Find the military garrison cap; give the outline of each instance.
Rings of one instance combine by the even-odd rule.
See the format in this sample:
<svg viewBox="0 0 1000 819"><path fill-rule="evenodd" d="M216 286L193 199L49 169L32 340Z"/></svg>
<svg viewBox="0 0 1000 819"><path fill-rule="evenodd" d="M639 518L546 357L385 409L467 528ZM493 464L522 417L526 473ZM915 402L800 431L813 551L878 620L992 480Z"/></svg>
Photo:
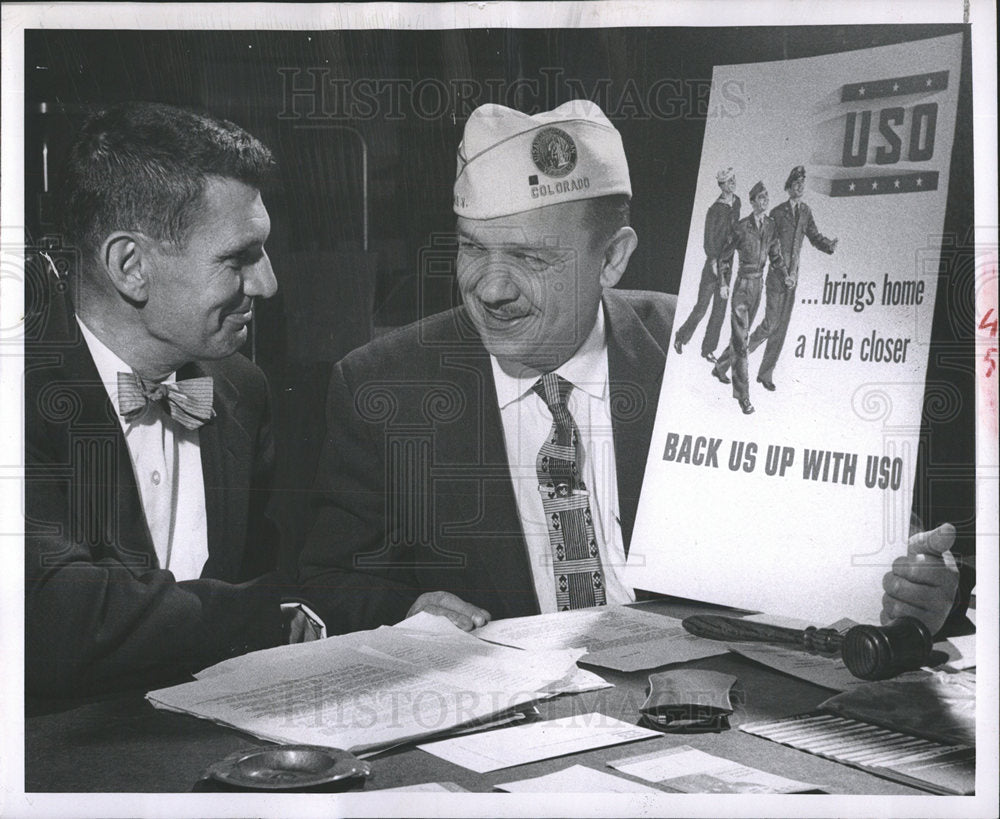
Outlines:
<svg viewBox="0 0 1000 819"><path fill-rule="evenodd" d="M587 100L574 100L547 112L530 115L496 104L485 104L474 110L467 121L458 151L456 178L454 186L454 210L457 216L481 220L516 214L550 205L616 194L631 196L630 176L620 134L596 104Z"/></svg>
<svg viewBox="0 0 1000 819"><path fill-rule="evenodd" d="M795 181L805 178L806 174L804 166L798 165L792 169L786 181L784 188L787 190Z"/></svg>

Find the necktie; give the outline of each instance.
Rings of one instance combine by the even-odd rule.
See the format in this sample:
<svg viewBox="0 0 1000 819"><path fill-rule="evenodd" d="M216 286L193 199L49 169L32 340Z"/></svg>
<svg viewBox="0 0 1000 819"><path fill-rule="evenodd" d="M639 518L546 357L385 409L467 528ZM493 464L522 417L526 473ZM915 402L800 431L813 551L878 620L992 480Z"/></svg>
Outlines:
<svg viewBox="0 0 1000 819"><path fill-rule="evenodd" d="M129 422L140 416L150 402L164 402L172 418L189 430L197 429L214 416L213 403L213 380L208 376L188 379L168 384L145 380L134 373L118 372L118 390L119 412Z"/></svg>
<svg viewBox="0 0 1000 819"><path fill-rule="evenodd" d="M537 457L536 468L552 553L557 609L565 610L607 604L603 573L586 486L579 478L580 447L578 430L567 405L567 399L574 385L550 372L537 381L533 389L546 404L553 416L553 426Z"/></svg>

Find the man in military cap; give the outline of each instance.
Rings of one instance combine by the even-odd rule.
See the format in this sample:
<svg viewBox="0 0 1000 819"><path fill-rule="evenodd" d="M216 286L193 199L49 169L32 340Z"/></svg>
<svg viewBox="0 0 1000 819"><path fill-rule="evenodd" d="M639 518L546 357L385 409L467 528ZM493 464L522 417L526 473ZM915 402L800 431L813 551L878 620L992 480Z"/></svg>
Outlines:
<svg viewBox="0 0 1000 819"><path fill-rule="evenodd" d="M369 628L421 611L443 614L467 630L489 619L632 601L634 591L622 580L671 330L674 296L614 290L638 241L628 222L631 183L620 135L595 104L579 100L533 117L498 105L483 105L470 115L459 150L454 196L458 238L457 280L463 304L381 338L350 354L333 369L327 407L328 431L316 485L319 514L301 556L300 573L304 595L323 618L339 630Z"/></svg>
<svg viewBox="0 0 1000 819"><path fill-rule="evenodd" d="M773 372L783 346L795 300L795 293L799 272L799 261L804 237L808 238L814 247L829 255L834 253L838 240L825 237L817 228L809 205L802 200L805 187L805 167L800 165L792 169L784 186L789 198L771 211L770 216L774 223L785 267L785 275L781 278L774 267L770 268L766 281L765 317L750 336L749 351L753 352L763 341L767 342L756 380L768 390L774 392Z"/></svg>
<svg viewBox="0 0 1000 819"><path fill-rule="evenodd" d="M689 316L674 337L674 350L681 355L683 346L690 341L697 326L704 317L711 303L711 312L701 347L701 356L712 363L717 362L714 353L718 344L729 293L729 271L732 257L721 259L720 254L730 233L738 221L741 208L740 198L736 194L736 177L732 166L719 171L716 177L721 193L707 211L704 232L704 249L706 254L696 303Z"/></svg>
<svg viewBox="0 0 1000 819"><path fill-rule="evenodd" d="M712 375L727 385L730 381L726 373L731 365L733 369L732 388L743 414L755 412L749 396L748 369L748 342L749 330L758 308L761 294L761 279L765 264L770 260L770 275L785 276L785 266L781 255L773 220L765 214L769 203L768 193L762 182L758 180L748 193L754 212L739 221L723 247L722 257L731 257L734 252L739 253L739 267L731 298L731 342L712 370Z"/></svg>
<svg viewBox="0 0 1000 819"><path fill-rule="evenodd" d="M337 363L332 374L327 405L328 430L315 486L318 514L300 559L301 592L334 632L376 627L421 611L442 614L467 631L489 620L633 600L620 572L627 557L671 330L674 299L662 294L613 290L638 242L627 222L631 186L620 136L596 106L581 100L532 117L498 105L484 105L470 115L459 150L454 195L458 237L457 277L464 304L379 338ZM955 584L939 553L948 549L954 532L935 530L911 541L915 556L886 575L886 617L912 611L938 628L954 599ZM760 271L766 258L781 264L762 184L750 191L756 213L739 224L740 271L732 299L745 336L760 296Z"/></svg>

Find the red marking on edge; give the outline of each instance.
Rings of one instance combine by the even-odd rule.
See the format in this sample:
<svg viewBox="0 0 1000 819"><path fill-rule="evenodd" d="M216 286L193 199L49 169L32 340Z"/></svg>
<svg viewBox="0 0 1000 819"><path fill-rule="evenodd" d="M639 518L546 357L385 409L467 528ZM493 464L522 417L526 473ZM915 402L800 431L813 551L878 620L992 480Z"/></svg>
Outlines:
<svg viewBox="0 0 1000 819"><path fill-rule="evenodd" d="M997 258L990 252L983 261L979 284L976 290L977 341L976 346L976 377L979 395L978 416L980 431L989 435L989 440L993 442L995 461L998 433L998 396L997 385L1000 380L1000 354L998 350L997 330L1000 317L998 311Z"/></svg>

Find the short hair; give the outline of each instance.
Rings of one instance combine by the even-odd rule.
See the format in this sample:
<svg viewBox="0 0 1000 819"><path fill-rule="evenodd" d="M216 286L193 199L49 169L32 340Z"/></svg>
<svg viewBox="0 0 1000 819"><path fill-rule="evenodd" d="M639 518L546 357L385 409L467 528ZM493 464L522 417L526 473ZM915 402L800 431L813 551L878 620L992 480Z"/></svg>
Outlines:
<svg viewBox="0 0 1000 819"><path fill-rule="evenodd" d="M584 218L585 225L593 232L592 242L595 247L606 241L621 228L630 224L630 198L624 194L612 194L587 200L587 206Z"/></svg>
<svg viewBox="0 0 1000 819"><path fill-rule="evenodd" d="M200 209L205 186L211 177L233 178L260 190L272 175L276 163L269 149L249 133L230 122L166 104L132 101L100 109L89 116L71 148L63 170L60 205L66 239L87 256L96 253L107 234L117 230L138 230L154 238L183 246Z"/></svg>

